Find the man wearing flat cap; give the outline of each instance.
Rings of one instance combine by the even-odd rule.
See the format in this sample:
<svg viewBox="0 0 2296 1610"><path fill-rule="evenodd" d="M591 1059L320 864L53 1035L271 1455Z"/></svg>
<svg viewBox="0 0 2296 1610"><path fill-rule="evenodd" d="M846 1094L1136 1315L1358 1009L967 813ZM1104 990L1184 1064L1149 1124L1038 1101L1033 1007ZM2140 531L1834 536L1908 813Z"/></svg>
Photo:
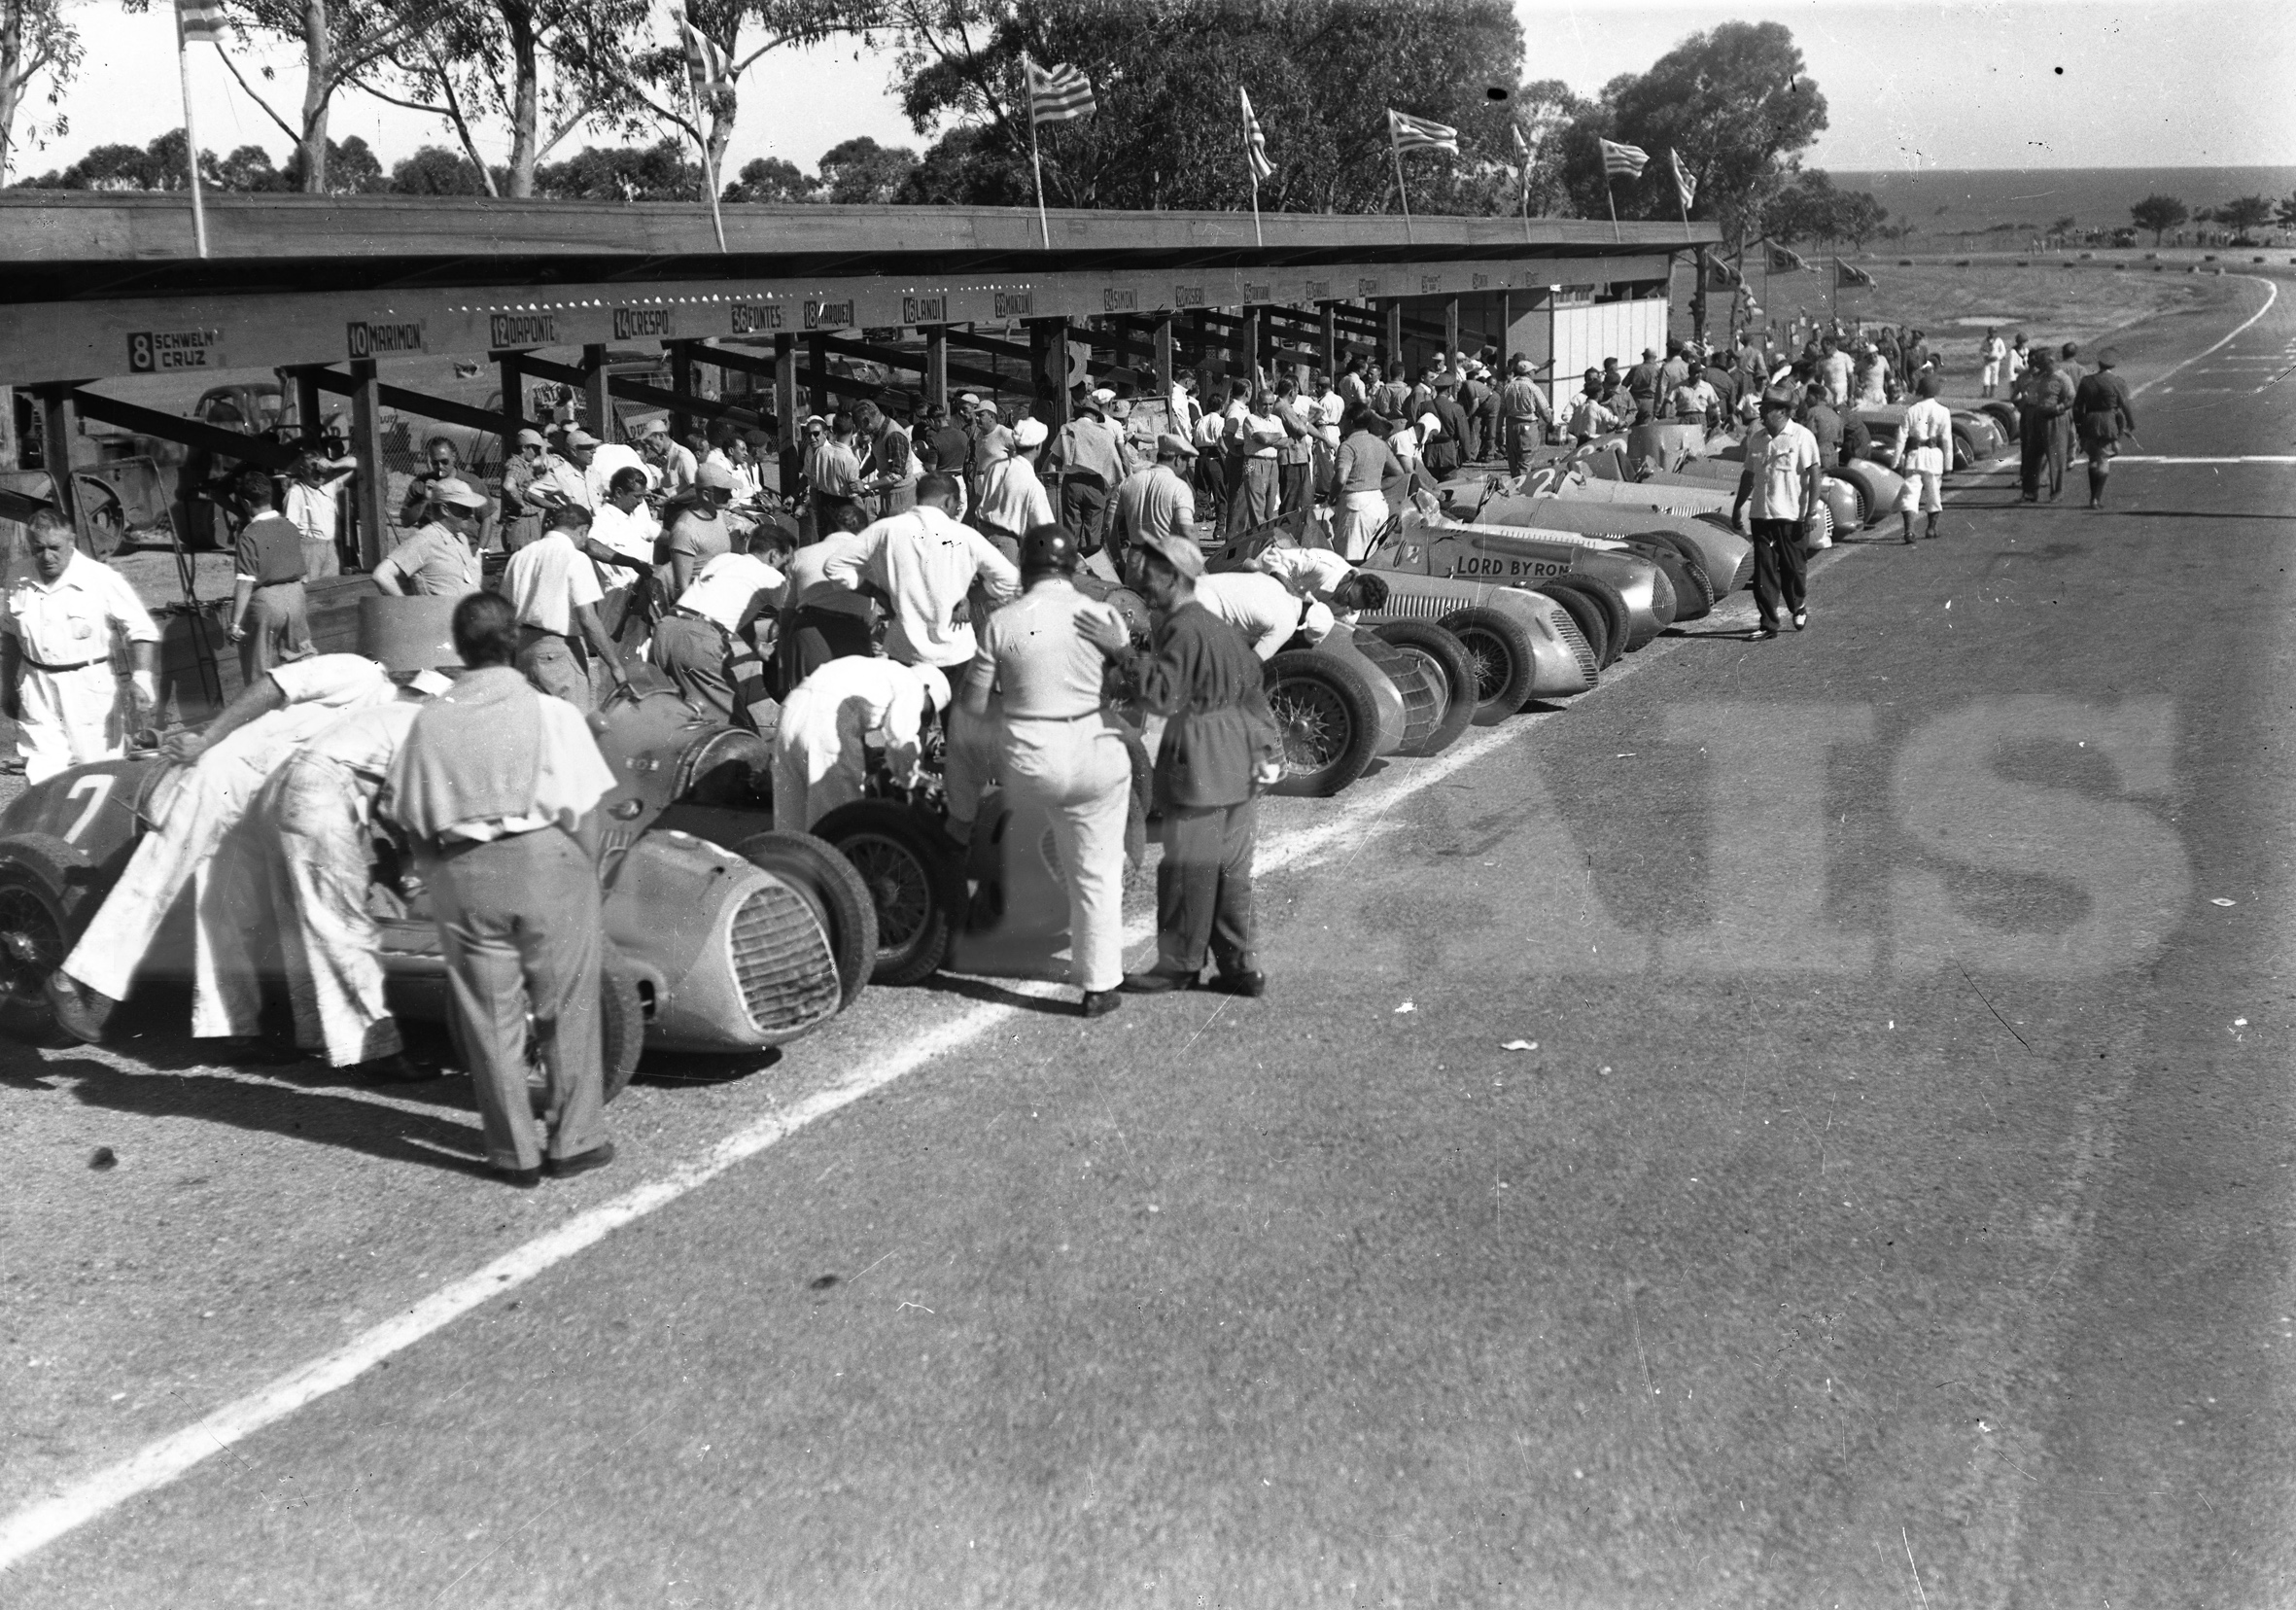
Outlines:
<svg viewBox="0 0 2296 1610"><path fill-rule="evenodd" d="M2120 436L2133 433L2135 426L2132 393L2117 369L2119 354L2109 346L2097 355L2097 368L2080 379L2075 389L2073 416L2080 442L2088 460L2089 508L2102 509L2111 458L2117 454Z"/></svg>

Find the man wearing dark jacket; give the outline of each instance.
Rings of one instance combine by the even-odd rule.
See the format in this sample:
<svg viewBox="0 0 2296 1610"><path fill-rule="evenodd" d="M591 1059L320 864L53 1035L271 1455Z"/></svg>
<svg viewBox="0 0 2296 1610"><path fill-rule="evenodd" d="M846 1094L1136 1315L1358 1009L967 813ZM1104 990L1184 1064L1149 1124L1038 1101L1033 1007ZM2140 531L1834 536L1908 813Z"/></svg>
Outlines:
<svg viewBox="0 0 2296 1610"><path fill-rule="evenodd" d="M2135 430L2132 393L2117 371L2118 350L2108 347L2098 353L2096 369L2082 377L2075 389L2073 411L2075 429L2087 458L2091 509L2103 508L2110 459L2117 454L2119 437Z"/></svg>

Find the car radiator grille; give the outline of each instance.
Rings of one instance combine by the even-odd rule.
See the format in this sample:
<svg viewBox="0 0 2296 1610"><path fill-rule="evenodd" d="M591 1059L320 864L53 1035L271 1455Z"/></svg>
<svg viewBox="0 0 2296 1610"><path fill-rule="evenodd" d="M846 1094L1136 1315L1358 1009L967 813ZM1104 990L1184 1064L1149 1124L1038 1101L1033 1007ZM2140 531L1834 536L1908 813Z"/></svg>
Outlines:
<svg viewBox="0 0 2296 1610"><path fill-rule="evenodd" d="M740 906L728 934L729 959L749 1016L762 1032L805 1028L835 1013L840 999L840 986L828 939L811 907L795 892L777 884L757 889Z"/></svg>
<svg viewBox="0 0 2296 1610"><path fill-rule="evenodd" d="M1590 685L1599 679L1599 663L1590 646L1574 621L1557 608L1553 616L1552 625L1564 647L1573 656Z"/></svg>

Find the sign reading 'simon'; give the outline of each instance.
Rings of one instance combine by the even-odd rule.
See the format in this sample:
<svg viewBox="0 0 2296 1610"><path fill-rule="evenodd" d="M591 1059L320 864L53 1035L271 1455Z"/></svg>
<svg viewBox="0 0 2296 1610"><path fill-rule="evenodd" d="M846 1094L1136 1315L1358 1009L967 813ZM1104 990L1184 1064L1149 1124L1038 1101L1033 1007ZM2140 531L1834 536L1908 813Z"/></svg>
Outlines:
<svg viewBox="0 0 2296 1610"><path fill-rule="evenodd" d="M427 351L424 323L418 321L397 322L355 321L347 325L347 346L349 358L356 360L408 353L421 353Z"/></svg>
<svg viewBox="0 0 2296 1610"><path fill-rule="evenodd" d="M199 368L219 368L224 367L221 332L215 329L136 332L127 336L128 362L132 373L162 372Z"/></svg>

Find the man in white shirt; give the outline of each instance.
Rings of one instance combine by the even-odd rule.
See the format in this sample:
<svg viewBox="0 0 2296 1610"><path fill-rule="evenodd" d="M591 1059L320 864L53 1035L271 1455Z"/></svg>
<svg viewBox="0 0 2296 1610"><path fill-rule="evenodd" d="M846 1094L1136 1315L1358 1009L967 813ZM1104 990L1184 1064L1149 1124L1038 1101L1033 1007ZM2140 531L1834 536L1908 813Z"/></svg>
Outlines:
<svg viewBox="0 0 2296 1610"><path fill-rule="evenodd" d="M582 649L615 688L627 685L628 676L596 612L602 595L595 565L581 546L591 522L589 510L570 506L551 511L544 535L512 555L503 578L503 592L513 608L521 643L514 664L539 691L561 697L586 713L594 708L593 680Z"/></svg>
<svg viewBox="0 0 2296 1610"><path fill-rule="evenodd" d="M1276 577L1254 570L1204 575L1195 579L1195 600L1216 616L1238 628L1263 663L1274 657L1297 634L1304 634L1308 645L1318 642L1331 631L1335 618L1330 609L1311 597L1301 597Z"/></svg>
<svg viewBox="0 0 2296 1610"><path fill-rule="evenodd" d="M918 777L922 722L929 714L947 708L951 688L945 673L930 665L910 666L883 658L847 654L824 662L788 695L775 740L773 777L774 823L780 831L809 831L828 811L860 798L866 778L866 748L872 741L885 750L894 781L914 785Z"/></svg>
<svg viewBox="0 0 2296 1610"><path fill-rule="evenodd" d="M337 494L357 470L357 458L329 459L319 452L306 450L296 457L280 512L298 529L301 537L306 579L341 575L338 536L340 520Z"/></svg>
<svg viewBox="0 0 2296 1610"><path fill-rule="evenodd" d="M866 584L886 594L891 616L885 644L887 655L903 663L930 663L947 671L970 663L978 647L973 627L956 616L976 580L994 606L1020 596L1021 584L1017 567L989 541L953 518L957 495L954 478L935 472L919 482L917 507L875 522L823 564L824 578L858 591Z"/></svg>
<svg viewBox="0 0 2296 1610"><path fill-rule="evenodd" d="M1011 427L1012 453L990 463L984 473L977 512L982 531L1009 563L1017 561L1020 537L1036 525L1057 523L1050 501L1037 472L1037 459L1047 440L1049 430L1041 420L1026 417Z"/></svg>
<svg viewBox="0 0 2296 1610"><path fill-rule="evenodd" d="M545 469L530 482L520 496L527 505L544 511L571 506L593 510L599 498L590 476L590 467L602 441L576 425L565 433L562 454L545 460Z"/></svg>
<svg viewBox="0 0 2296 1610"><path fill-rule="evenodd" d="M654 577L662 526L645 502L647 487L644 472L626 469L612 476L604 499L593 513L584 549L595 563L602 595L601 617L619 642L625 635L614 628L628 619L644 626L643 594L632 594Z"/></svg>
<svg viewBox="0 0 2296 1610"><path fill-rule="evenodd" d="M1337 620L1352 623L1360 611L1384 609L1389 591L1387 583L1377 576L1362 572L1335 550L1299 545L1286 536L1268 547L1252 561L1251 569L1278 579L1297 599L1326 606Z"/></svg>
<svg viewBox="0 0 2296 1610"><path fill-rule="evenodd" d="M670 499L681 496L694 486L698 466L694 453L675 438L666 420L657 418L646 426L641 439L640 450L661 492Z"/></svg>
<svg viewBox="0 0 2296 1610"><path fill-rule="evenodd" d="M1989 328L1980 348L1981 366L1980 385L1982 398L1995 398L2001 377L2001 368L2009 350L1998 333L1998 330Z"/></svg>
<svg viewBox="0 0 2296 1610"><path fill-rule="evenodd" d="M1940 383L1934 371L1924 371L1917 382L1919 400L1906 409L1895 465L1904 479L1895 507L1902 517L1902 541L1909 545L1915 542L1914 524L1917 511L1927 513L1925 536L1935 538L1941 507L1941 480L1949 463L1953 443L1952 414L1938 397Z"/></svg>
<svg viewBox="0 0 2296 1610"><path fill-rule="evenodd" d="M1826 390L1827 401L1838 409L1848 404L1855 365L1849 354L1842 350L1839 336L1829 332L1823 339L1823 354L1819 361L1817 371Z"/></svg>
<svg viewBox="0 0 2296 1610"><path fill-rule="evenodd" d="M155 670L159 631L128 582L100 561L76 551L74 531L60 515L41 509L28 522L31 570L10 589L0 612L0 708L19 722L18 750L29 785L45 781L71 767L123 756L127 740L157 704ZM116 635L129 643L134 670L122 678L112 662Z"/></svg>
<svg viewBox="0 0 2296 1610"><path fill-rule="evenodd" d="M646 652L650 662L671 679L680 696L701 713L731 724L757 728L755 706L763 697L762 667L748 633L760 612L776 605L785 584L784 573L748 552L736 550L711 558L657 626Z"/></svg>
<svg viewBox="0 0 2296 1610"><path fill-rule="evenodd" d="M49 988L61 1023L77 1036L93 1040L113 1006L125 996L164 918L188 883L194 887L194 1036L236 1036L251 1053L261 997L256 964L270 918L258 843L234 833L265 780L302 744L343 715L391 701L399 692L383 666L357 654L326 654L274 666L198 731L178 733L163 748L167 757L189 767L152 801L155 821Z"/></svg>
<svg viewBox="0 0 2296 1610"><path fill-rule="evenodd" d="M1823 472L1820 452L1813 433L1793 420L1790 395L1774 392L1762 397L1759 426L1747 438L1745 463L1730 515L1734 526L1753 502L1750 532L1755 547L1754 592L1761 622L1752 637L1759 642L1776 637L1780 606L1790 611L1796 631L1807 626L1805 588L1805 527L1816 525Z"/></svg>

